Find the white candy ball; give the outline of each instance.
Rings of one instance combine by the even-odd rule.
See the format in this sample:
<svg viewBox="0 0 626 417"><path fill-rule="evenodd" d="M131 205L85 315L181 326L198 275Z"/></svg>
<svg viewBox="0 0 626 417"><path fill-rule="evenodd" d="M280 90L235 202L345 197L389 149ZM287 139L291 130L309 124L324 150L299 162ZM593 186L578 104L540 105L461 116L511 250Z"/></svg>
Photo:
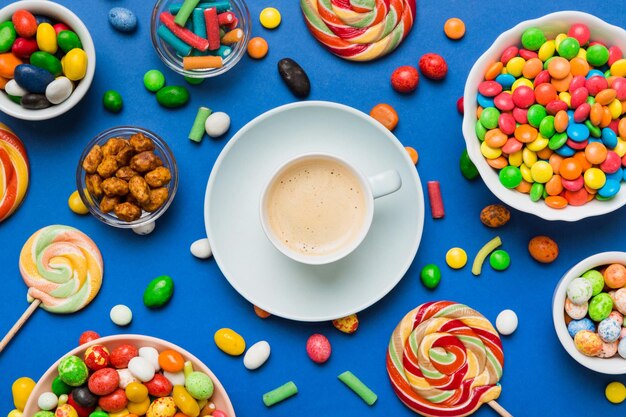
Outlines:
<svg viewBox="0 0 626 417"><path fill-rule="evenodd" d="M198 258L203 259L207 259L211 257L212 251L207 238L203 238L205 239L200 239L192 243L190 250L192 255Z"/></svg>
<svg viewBox="0 0 626 417"><path fill-rule="evenodd" d="M518 318L515 312L509 309L507 309L499 313L496 319L496 327L499 333L503 335L509 335L513 333L517 329L518 323Z"/></svg>
<svg viewBox="0 0 626 417"><path fill-rule="evenodd" d="M124 305L120 304L113 307L110 312L110 317L113 322L114 323L119 326L125 326L129 324L132 320L132 312L129 307Z"/></svg>
<svg viewBox="0 0 626 417"><path fill-rule="evenodd" d="M50 392L44 392L39 396L37 404L40 409L48 411L56 408L58 404L58 397L54 393Z"/></svg>
<svg viewBox="0 0 626 417"><path fill-rule="evenodd" d="M138 381L127 368L123 368L125 369L118 369L117 372L119 376L119 387L123 389L125 389L130 383L134 382L138 382Z"/></svg>
<svg viewBox="0 0 626 417"><path fill-rule="evenodd" d="M230 118L227 113L221 112L215 112L210 115L207 119L205 123L205 129L207 134L211 137L216 138L223 135L229 129L230 125Z"/></svg>
<svg viewBox="0 0 626 417"><path fill-rule="evenodd" d="M155 373L154 367L150 361L142 357L138 356L131 359L128 364L128 369L134 377L136 377L139 381L146 382L150 381L154 377Z"/></svg>
<svg viewBox="0 0 626 417"><path fill-rule="evenodd" d="M143 225L135 227L132 228L133 232L134 232L139 235L147 235L153 232L155 228L156 224L154 221L153 221Z"/></svg>
<svg viewBox="0 0 626 417"><path fill-rule="evenodd" d="M164 370L163 375L173 386L180 385L185 385L185 376L183 371L172 373Z"/></svg>
<svg viewBox="0 0 626 417"><path fill-rule="evenodd" d="M138 351L139 356L146 359L147 361L151 363L156 372L160 370L160 366L158 361L159 353L155 348L151 347L141 347Z"/></svg>
<svg viewBox="0 0 626 417"><path fill-rule="evenodd" d="M261 341L256 343L249 348L245 354L243 361L245 367L249 370L254 370L260 367L266 362L270 355L271 350L268 341Z"/></svg>

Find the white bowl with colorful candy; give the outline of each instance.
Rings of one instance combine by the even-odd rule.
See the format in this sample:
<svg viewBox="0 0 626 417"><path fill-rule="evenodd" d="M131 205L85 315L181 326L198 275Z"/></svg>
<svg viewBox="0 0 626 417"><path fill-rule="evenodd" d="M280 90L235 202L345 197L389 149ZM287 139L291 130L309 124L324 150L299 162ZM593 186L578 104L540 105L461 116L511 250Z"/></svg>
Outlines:
<svg viewBox="0 0 626 417"><path fill-rule="evenodd" d="M250 15L244 0L158 0L153 9L151 21L151 37L153 46L159 57L169 68L186 77L201 79L215 76L225 73L236 65L245 53L251 33Z"/></svg>
<svg viewBox="0 0 626 417"><path fill-rule="evenodd" d="M235 413L224 387L207 366L187 351L167 341L143 335L114 335L93 340L70 351L49 368L36 385L30 395L23 412L24 416L48 417L65 416L92 417L114 415L124 416L128 414L168 417L172 417L179 411L188 416L210 415L224 417L235 417Z"/></svg>
<svg viewBox="0 0 626 417"><path fill-rule="evenodd" d="M88 30L81 20L71 11L65 7L51 1L27 0L12 3L0 10L0 48L0 90L0 110L14 117L25 120L46 120L59 116L72 108L84 97L90 86L94 76L96 59L94 44Z"/></svg>
<svg viewBox="0 0 626 417"><path fill-rule="evenodd" d="M463 131L469 155L487 186L500 200L517 209L550 220L574 221L610 212L626 204L626 187L622 187L626 149L626 63L621 52L626 50L626 31L585 13L564 11L523 22L499 36L489 49L474 64L465 84Z"/></svg>
<svg viewBox="0 0 626 417"><path fill-rule="evenodd" d="M557 286L553 298L553 321L558 338L565 349L577 362L594 371L607 374L626 374L626 329L623 325L626 312L626 252L604 252L587 258L577 264L564 275Z"/></svg>

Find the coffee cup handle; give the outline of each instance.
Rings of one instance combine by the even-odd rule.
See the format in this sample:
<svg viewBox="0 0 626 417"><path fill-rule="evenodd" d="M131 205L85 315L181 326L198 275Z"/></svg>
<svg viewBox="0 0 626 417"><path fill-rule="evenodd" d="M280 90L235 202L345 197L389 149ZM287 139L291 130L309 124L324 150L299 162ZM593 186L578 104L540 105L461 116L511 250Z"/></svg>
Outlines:
<svg viewBox="0 0 626 417"><path fill-rule="evenodd" d="M402 180L398 172L393 169L368 177L368 179L372 192L374 200L375 199L382 197L395 192L401 188L402 184Z"/></svg>

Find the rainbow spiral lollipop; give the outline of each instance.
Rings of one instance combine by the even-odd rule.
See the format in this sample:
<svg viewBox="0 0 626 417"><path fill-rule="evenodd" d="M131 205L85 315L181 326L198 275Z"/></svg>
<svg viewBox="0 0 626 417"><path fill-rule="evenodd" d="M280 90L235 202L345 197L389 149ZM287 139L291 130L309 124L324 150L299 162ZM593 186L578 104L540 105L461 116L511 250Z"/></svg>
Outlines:
<svg viewBox="0 0 626 417"><path fill-rule="evenodd" d="M4 124L0 122L0 223L7 218L17 209L23 200L27 190L29 182L29 166L28 159L24 145L16 135Z"/></svg>
<svg viewBox="0 0 626 417"><path fill-rule="evenodd" d="M394 390L402 402L415 412L427 417L462 417L473 413L484 403L488 403L493 407L502 390L498 382L502 375L504 357L499 335L488 320L478 312L462 304L446 301L424 303L407 314L398 325L392 335L387 352L387 371Z"/></svg>
<svg viewBox="0 0 626 417"><path fill-rule="evenodd" d="M386 55L396 49L412 28L416 12L416 0L300 0L302 10L307 26L315 38L334 54L345 59L355 61L370 61Z"/></svg>

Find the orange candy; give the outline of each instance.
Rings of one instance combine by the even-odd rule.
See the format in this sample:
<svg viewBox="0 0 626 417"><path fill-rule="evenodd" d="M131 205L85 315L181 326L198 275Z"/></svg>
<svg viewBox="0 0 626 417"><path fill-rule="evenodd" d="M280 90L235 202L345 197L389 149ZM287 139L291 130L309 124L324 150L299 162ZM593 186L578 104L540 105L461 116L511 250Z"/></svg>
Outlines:
<svg viewBox="0 0 626 417"><path fill-rule="evenodd" d="M533 127L528 124L523 124L518 126L517 126L514 132L514 135L517 140L523 143L529 143L534 141L537 137L538 133L537 129Z"/></svg>
<svg viewBox="0 0 626 417"><path fill-rule="evenodd" d="M557 90L552 84L548 83L544 83L537 86L534 91L536 102L544 106L552 101L557 99Z"/></svg>
<svg viewBox="0 0 626 417"><path fill-rule="evenodd" d="M566 158L562 160L560 165L559 172L562 177L567 180L574 180L578 178L582 173L582 168L580 164L576 159L572 158Z"/></svg>
<svg viewBox="0 0 626 417"><path fill-rule="evenodd" d="M545 204L552 208L556 209L560 209L564 208L568 205L568 201L563 197L556 195L558 196L550 196L546 197L545 202Z"/></svg>
<svg viewBox="0 0 626 417"><path fill-rule="evenodd" d="M497 128L488 131L485 136L484 140L486 144L492 148L500 148L508 141L508 136L502 132Z"/></svg>
<svg viewBox="0 0 626 417"><path fill-rule="evenodd" d="M601 91L596 94L595 98L595 102L600 104L604 106L608 105L610 103L616 98L617 94L616 90L608 88Z"/></svg>
<svg viewBox="0 0 626 417"><path fill-rule="evenodd" d="M398 115L395 109L391 106L387 104L381 103L373 107L370 111L370 116L379 122L384 126L391 131L397 126L399 119Z"/></svg>
<svg viewBox="0 0 626 417"><path fill-rule="evenodd" d="M559 110L555 116L554 124L556 132L560 133L565 132L569 123L569 119L567 113L563 110Z"/></svg>
<svg viewBox="0 0 626 417"><path fill-rule="evenodd" d="M14 77L15 68L19 65L24 63L12 53L6 53L0 54L0 77L11 79Z"/></svg>
<svg viewBox="0 0 626 417"><path fill-rule="evenodd" d="M564 193L564 197L569 205L576 206L582 206L588 202L588 192L584 189L586 188L582 188L577 191L573 191L567 190Z"/></svg>
<svg viewBox="0 0 626 417"><path fill-rule="evenodd" d="M405 148L411 159L414 165L417 165L418 159L418 154L416 150L414 148L407 146Z"/></svg>
<svg viewBox="0 0 626 417"><path fill-rule="evenodd" d="M579 151L578 153L577 151L573 157L581 166L583 174L587 169L592 168L592 164L587 160L584 152L583 151Z"/></svg>
<svg viewBox="0 0 626 417"><path fill-rule="evenodd" d="M594 103L591 107L589 118L591 122L594 126L598 126L601 124L604 113L602 105L598 103Z"/></svg>
<svg viewBox="0 0 626 417"><path fill-rule="evenodd" d="M444 32L448 38L456 40L462 38L465 33L465 26L464 22L460 19L456 18L450 18L445 22L444 27Z"/></svg>
<svg viewBox="0 0 626 417"><path fill-rule="evenodd" d="M560 194L563 190L562 182L561 180L561 176L559 175L553 175L553 176L545 185L545 189L547 194L551 196L556 196Z"/></svg>
<svg viewBox="0 0 626 417"><path fill-rule="evenodd" d="M5 78L1 77L0 78L0 89L4 89L9 80Z"/></svg>
<svg viewBox="0 0 626 417"><path fill-rule="evenodd" d="M571 72L573 76L586 76L590 69L589 65L586 60L580 57L574 57L570 62Z"/></svg>
<svg viewBox="0 0 626 417"><path fill-rule="evenodd" d="M487 162L492 168L497 169L501 169L509 165L507 160L505 157L501 156L495 159L487 159Z"/></svg>
<svg viewBox="0 0 626 417"><path fill-rule="evenodd" d="M254 311L257 316L263 319L265 319L271 316L271 313L268 312L255 305L254 306Z"/></svg>
<svg viewBox="0 0 626 417"><path fill-rule="evenodd" d="M553 151L547 147L537 152L538 159L539 158L544 160L548 160L554 153L554 151Z"/></svg>
<svg viewBox="0 0 626 417"><path fill-rule="evenodd" d="M553 170L554 174L559 174L559 171L561 163L563 159L564 158L554 152L549 158L549 163L551 166Z"/></svg>
<svg viewBox="0 0 626 417"><path fill-rule="evenodd" d="M522 74L525 78L530 79L534 79L543 69L543 62L538 58L532 58L525 62L523 67Z"/></svg>
<svg viewBox="0 0 626 417"><path fill-rule="evenodd" d="M560 80L565 78L570 75L571 67L570 62L566 59L562 57L555 57L548 63L548 71L550 75L553 79Z"/></svg>
<svg viewBox="0 0 626 417"><path fill-rule="evenodd" d="M487 70L485 74L485 80L489 81L493 80L499 75L500 75L503 68L504 67L502 62L498 61L491 65Z"/></svg>
<svg viewBox="0 0 626 417"><path fill-rule="evenodd" d="M605 160L608 152L606 147L602 143L596 142L592 142L587 145L584 152L585 157L590 163L595 165L600 164Z"/></svg>
<svg viewBox="0 0 626 417"><path fill-rule="evenodd" d="M529 194L531 189L531 184L523 180L522 180L520 184L516 187L514 188L518 191L527 194Z"/></svg>
<svg viewBox="0 0 626 417"><path fill-rule="evenodd" d="M626 283L626 269L623 265L619 264L613 264L606 268L603 274L605 283L610 288L616 289L623 287Z"/></svg>
<svg viewBox="0 0 626 417"><path fill-rule="evenodd" d="M158 361L161 368L166 371L174 373L182 371L184 367L184 359L182 355L178 352L172 349L168 349L163 351L159 354Z"/></svg>
<svg viewBox="0 0 626 417"><path fill-rule="evenodd" d="M561 79L553 79L551 80L551 84L555 87L558 92L563 92L568 91L569 87L573 78L573 76L570 72L565 78Z"/></svg>
<svg viewBox="0 0 626 417"><path fill-rule="evenodd" d="M262 59L267 55L268 51L268 44L264 38L258 37L253 37L248 43L247 48L247 52L250 57L254 59Z"/></svg>
<svg viewBox="0 0 626 417"><path fill-rule="evenodd" d="M611 124L612 118L611 113L608 107L604 106L603 109L602 120L601 118L600 127L603 128L607 127Z"/></svg>
<svg viewBox="0 0 626 417"><path fill-rule="evenodd" d="M626 140L626 117L621 119L618 125L618 131L619 135L622 140Z"/></svg>

